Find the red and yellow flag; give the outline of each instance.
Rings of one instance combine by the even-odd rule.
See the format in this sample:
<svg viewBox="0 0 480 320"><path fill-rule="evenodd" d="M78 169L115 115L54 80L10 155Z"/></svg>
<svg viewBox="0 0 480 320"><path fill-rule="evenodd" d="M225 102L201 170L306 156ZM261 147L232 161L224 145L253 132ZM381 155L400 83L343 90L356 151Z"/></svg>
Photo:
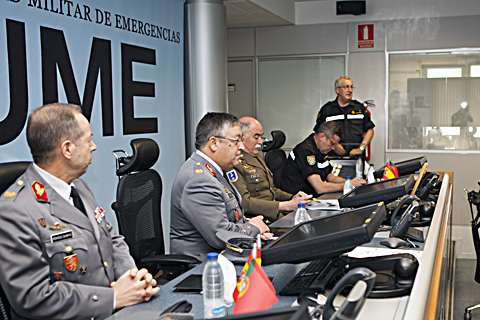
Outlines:
<svg viewBox="0 0 480 320"><path fill-rule="evenodd" d="M396 167L394 163L389 160L386 165L385 168L383 176L383 179L386 180L397 178L399 176L397 167Z"/></svg>

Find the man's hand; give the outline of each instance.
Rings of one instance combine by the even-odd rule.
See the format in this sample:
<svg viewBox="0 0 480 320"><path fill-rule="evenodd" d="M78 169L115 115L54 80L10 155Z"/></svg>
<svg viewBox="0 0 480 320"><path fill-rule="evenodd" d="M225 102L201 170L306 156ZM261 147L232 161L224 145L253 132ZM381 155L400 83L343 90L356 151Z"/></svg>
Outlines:
<svg viewBox="0 0 480 320"><path fill-rule="evenodd" d="M357 187L361 185L365 185L367 183L366 180L362 179L358 177L354 177L356 178L352 179L352 183L354 187Z"/></svg>
<svg viewBox="0 0 480 320"><path fill-rule="evenodd" d="M275 235L272 233L267 232L265 233L264 233L260 235L261 237L261 239L266 240L266 239L270 239Z"/></svg>
<svg viewBox="0 0 480 320"><path fill-rule="evenodd" d="M263 216L260 215L250 219L248 222L254 224L260 231L260 233L261 235L267 232L267 234L270 230L267 225L263 222Z"/></svg>
<svg viewBox="0 0 480 320"><path fill-rule="evenodd" d="M115 306L117 309L132 305L137 304L143 301L148 301L151 297L159 292L160 288L156 287L156 281L149 272L145 269L138 270L135 268L124 273L118 280L111 283L110 286L113 288L115 300Z"/></svg>
<svg viewBox="0 0 480 320"><path fill-rule="evenodd" d="M342 145L341 144L337 144L335 147L334 152L339 155L345 155L346 153L346 152Z"/></svg>
<svg viewBox="0 0 480 320"><path fill-rule="evenodd" d="M352 149L349 154L350 157L356 157L362 154L364 152L358 148L355 149Z"/></svg>
<svg viewBox="0 0 480 320"><path fill-rule="evenodd" d="M312 195L308 195L304 192L303 191L299 191L296 195L293 196L291 200L287 201L280 202L279 205L279 212L284 212L296 210L298 206L298 203L303 203L307 204L311 202Z"/></svg>

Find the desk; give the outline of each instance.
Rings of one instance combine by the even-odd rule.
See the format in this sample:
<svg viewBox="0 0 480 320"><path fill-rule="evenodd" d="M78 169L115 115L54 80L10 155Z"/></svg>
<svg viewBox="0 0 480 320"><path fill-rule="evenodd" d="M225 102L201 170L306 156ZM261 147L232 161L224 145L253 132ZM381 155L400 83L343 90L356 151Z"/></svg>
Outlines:
<svg viewBox="0 0 480 320"><path fill-rule="evenodd" d="M452 188L449 174L444 174L443 181L435 212L425 244L423 255L410 296L386 299L367 299L365 304L357 319L388 319L395 320L406 319L410 320L423 319L435 319L439 313L446 314L448 319L448 307L450 303L446 294L447 299L442 299L442 284L446 269L448 269L447 257L451 255L448 224L451 216L451 202ZM187 300L193 304L192 312L197 320L203 318L203 296L196 294L181 294L173 293L173 286L191 274L202 274L204 263L173 280L161 288L159 293L148 302L125 308L107 319L116 319L140 311L161 311L178 301ZM275 277L273 285L277 292L285 286L288 282L304 265L281 264L264 267L265 274ZM296 297L279 296L279 301L272 308L288 307L295 301ZM242 266L235 266L238 275L241 271ZM228 313L232 314L233 308L228 308Z"/></svg>

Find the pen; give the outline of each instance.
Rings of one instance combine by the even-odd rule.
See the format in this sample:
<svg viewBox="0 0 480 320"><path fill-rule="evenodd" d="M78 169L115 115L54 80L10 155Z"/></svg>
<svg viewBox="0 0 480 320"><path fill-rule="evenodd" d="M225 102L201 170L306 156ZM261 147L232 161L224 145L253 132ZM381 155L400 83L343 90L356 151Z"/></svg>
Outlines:
<svg viewBox="0 0 480 320"><path fill-rule="evenodd" d="M321 202L321 201L315 198L311 198L312 201Z"/></svg>

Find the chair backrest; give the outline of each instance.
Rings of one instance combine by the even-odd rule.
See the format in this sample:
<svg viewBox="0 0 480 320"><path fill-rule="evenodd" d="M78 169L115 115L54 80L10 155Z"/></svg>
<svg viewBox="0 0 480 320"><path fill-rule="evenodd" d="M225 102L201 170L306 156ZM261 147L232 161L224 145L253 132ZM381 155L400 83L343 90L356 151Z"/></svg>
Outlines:
<svg viewBox="0 0 480 320"><path fill-rule="evenodd" d="M284 167L287 160L286 155L283 149L278 149L268 152L265 156L265 161L268 167L273 174L273 180L276 187L281 189L282 176Z"/></svg>
<svg viewBox="0 0 480 320"><path fill-rule="evenodd" d="M287 159L284 150L280 149L285 143L286 139L284 132L279 130L275 130L271 132L273 139L269 141L264 142L262 146L262 150L264 154L265 161L268 167L273 174L274 185L278 188L281 188L281 185L283 170Z"/></svg>
<svg viewBox="0 0 480 320"><path fill-rule="evenodd" d="M154 140L144 138L131 140L133 155L119 160L121 164L116 173L121 178L117 187L116 206L115 210L119 226L119 232L123 235L137 266L147 268L152 274L156 274L156 264L148 264L140 262L143 258L157 255L161 255L165 253L161 214L161 198L163 187L161 178L157 171L149 168L157 162L159 154L159 149L157 144Z"/></svg>
<svg viewBox="0 0 480 320"><path fill-rule="evenodd" d="M475 223L475 221L471 221L472 237L473 237L474 247L476 255L476 267L475 276L474 278L477 283L480 283L480 239L479 235L480 221L479 223Z"/></svg>
<svg viewBox="0 0 480 320"><path fill-rule="evenodd" d="M20 162L16 162L0 163L0 195L4 193L8 188L12 184L16 181L18 177L22 175L27 169L31 162ZM0 286L0 319L6 320L10 320L10 305L6 296L2 288Z"/></svg>

